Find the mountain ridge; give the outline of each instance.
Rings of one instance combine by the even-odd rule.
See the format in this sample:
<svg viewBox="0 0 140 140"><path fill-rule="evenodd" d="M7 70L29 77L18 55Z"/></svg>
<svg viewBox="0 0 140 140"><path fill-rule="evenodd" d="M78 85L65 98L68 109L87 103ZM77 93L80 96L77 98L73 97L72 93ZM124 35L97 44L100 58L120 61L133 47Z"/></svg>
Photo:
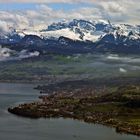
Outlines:
<svg viewBox="0 0 140 140"><path fill-rule="evenodd" d="M29 51L37 51L41 52L40 54L44 53L42 52L49 53L62 53L66 54L94 52L102 52L125 53L140 53L140 26L137 25L135 26L124 24L113 24L109 21L90 21L79 19L74 19L71 21L65 21L61 22L53 23L48 26L48 28L42 30L36 31L35 30L31 31L30 30L18 31L17 30L12 28L7 34L1 32L0 37L0 43L1 47L10 46L10 49L18 51L21 50L25 49Z"/></svg>

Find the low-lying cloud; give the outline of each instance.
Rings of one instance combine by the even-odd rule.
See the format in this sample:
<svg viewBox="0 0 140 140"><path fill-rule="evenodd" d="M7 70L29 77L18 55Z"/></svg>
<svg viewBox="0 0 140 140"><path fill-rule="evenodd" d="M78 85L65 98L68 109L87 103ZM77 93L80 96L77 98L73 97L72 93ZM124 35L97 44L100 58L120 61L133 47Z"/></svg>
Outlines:
<svg viewBox="0 0 140 140"><path fill-rule="evenodd" d="M119 71L122 73L127 73L127 70L123 68L119 68Z"/></svg>
<svg viewBox="0 0 140 140"><path fill-rule="evenodd" d="M111 54L107 56L106 59L109 60L114 61L118 61L128 63L140 63L140 58L138 57L129 56L129 57L124 56L120 56L116 54Z"/></svg>
<svg viewBox="0 0 140 140"><path fill-rule="evenodd" d="M18 58L23 59L23 58L27 58L39 56L40 53L38 51L30 52L26 51L28 50L22 50L22 51L18 53Z"/></svg>
<svg viewBox="0 0 140 140"><path fill-rule="evenodd" d="M26 50L23 50L19 52L17 52L8 48L4 48L6 47L2 48L0 45L0 61L4 61L15 60L20 60L25 58L36 57L40 55L41 54L37 51L30 52Z"/></svg>

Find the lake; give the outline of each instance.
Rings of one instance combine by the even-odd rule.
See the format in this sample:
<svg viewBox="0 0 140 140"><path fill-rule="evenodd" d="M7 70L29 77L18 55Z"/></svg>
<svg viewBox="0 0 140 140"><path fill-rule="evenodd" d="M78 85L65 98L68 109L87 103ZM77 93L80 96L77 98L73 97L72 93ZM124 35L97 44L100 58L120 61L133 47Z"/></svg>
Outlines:
<svg viewBox="0 0 140 140"><path fill-rule="evenodd" d="M28 84L24 84L4 83L0 83L0 140L67 140L119 140L139 140L139 137L130 135L125 135L117 134L114 129L105 126L99 125L89 124L75 120L69 119L62 119L64 118L56 119L30 119L16 116L7 112L7 108L11 106L14 106L21 103L35 101L33 100L38 100L39 91L32 89L37 85Z"/></svg>

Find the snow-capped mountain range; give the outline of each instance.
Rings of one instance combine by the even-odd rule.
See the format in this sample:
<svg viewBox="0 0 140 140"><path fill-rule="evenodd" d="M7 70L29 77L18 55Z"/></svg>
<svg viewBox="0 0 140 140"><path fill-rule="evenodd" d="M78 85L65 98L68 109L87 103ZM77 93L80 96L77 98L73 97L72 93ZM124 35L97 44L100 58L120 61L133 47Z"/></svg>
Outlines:
<svg viewBox="0 0 140 140"><path fill-rule="evenodd" d="M30 45L30 49L33 50L33 46L37 46L36 47L35 51L40 51L40 48L46 50L50 50L55 48L58 52L63 49L66 49L63 47L69 47L70 48L76 47L77 49L86 48L86 49L82 51L88 52L89 48L93 51L97 50L98 51L120 51L124 52L125 50L128 51L140 52L140 25L135 25L135 26L124 24L113 24L109 21L100 20L98 21L90 21L78 19L74 19L71 21L65 21L54 23L53 23L44 29L40 30L30 29L26 29L22 30L10 28L8 33L6 32L0 32L0 45L4 46L5 45L10 45L12 49L16 49L18 50L22 45L23 49L28 49Z"/></svg>
<svg viewBox="0 0 140 140"><path fill-rule="evenodd" d="M123 24L111 24L110 21L105 21L101 20L97 21L90 21L73 19L72 21L64 21L56 23L53 23L46 28L47 29L37 30L32 29L25 30L27 29L21 30L10 28L8 33L0 33L0 37L4 39L8 38L11 36L10 40L12 41L12 39L18 39L23 37L26 35L36 35L42 38L58 38L61 36L62 36L75 40L79 40L84 41L88 40L94 42L98 41L99 39L103 37L107 34L113 34L116 40L118 34L119 35L129 37L129 39L134 39L132 40L139 39L140 39L140 26L134 26Z"/></svg>

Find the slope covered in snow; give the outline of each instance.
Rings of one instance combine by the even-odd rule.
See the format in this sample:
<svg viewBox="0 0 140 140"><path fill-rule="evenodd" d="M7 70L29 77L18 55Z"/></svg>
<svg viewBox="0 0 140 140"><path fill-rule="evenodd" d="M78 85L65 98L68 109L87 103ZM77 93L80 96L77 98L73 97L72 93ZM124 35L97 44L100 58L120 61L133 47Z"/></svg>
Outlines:
<svg viewBox="0 0 140 140"><path fill-rule="evenodd" d="M135 41L140 40L140 26L135 26L124 24L114 24L110 23L110 21L99 20L97 21L90 21L78 19L74 19L71 21L65 21L54 23L53 23L50 25L45 29L40 30L38 29L28 29L20 30L11 28L9 31L9 33L0 33L0 42L4 42L4 43L9 41L11 43L17 42L26 35L34 35L38 36L43 39L53 39L57 40L62 36L68 38L72 40L85 41L97 42L102 41L109 41L117 43L123 42L121 43L128 43L133 44Z"/></svg>
<svg viewBox="0 0 140 140"><path fill-rule="evenodd" d="M58 37L63 36L69 38L73 40L81 40L80 37L80 35L75 33L71 30L68 28L64 28L66 29L62 29L53 31L54 30L50 31L42 31L41 34L43 37L48 38L54 37L55 38L60 38Z"/></svg>

